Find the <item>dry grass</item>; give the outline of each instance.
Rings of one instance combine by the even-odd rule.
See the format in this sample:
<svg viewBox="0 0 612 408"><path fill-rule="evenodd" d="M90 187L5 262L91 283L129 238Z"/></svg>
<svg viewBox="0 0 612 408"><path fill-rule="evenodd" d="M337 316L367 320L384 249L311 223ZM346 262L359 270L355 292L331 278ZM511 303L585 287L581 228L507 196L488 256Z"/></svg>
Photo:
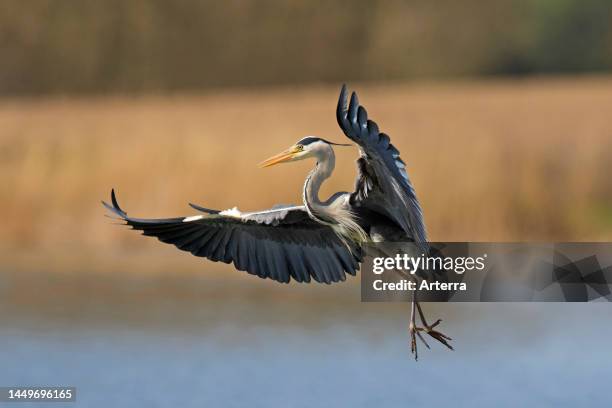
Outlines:
<svg viewBox="0 0 612 408"><path fill-rule="evenodd" d="M310 133L338 141L344 140L335 122L334 111L338 89L325 87L190 95L168 97L28 100L5 100L0 103L0 209L3 215L0 244L3 267L22 269L123 270L140 265L140 270L202 270L202 261L113 225L104 215L100 200L108 198L111 186L117 189L120 202L133 215L148 217L191 214L185 203L190 201L214 208L262 209L279 202L297 203L310 162L258 170L256 163ZM612 236L612 185L610 181L612 152L612 78L587 78L431 85L356 86L371 115L401 151L424 208L428 229L433 240L607 240ZM326 192L352 189L356 149L338 149L339 160L335 177L325 187Z"/></svg>

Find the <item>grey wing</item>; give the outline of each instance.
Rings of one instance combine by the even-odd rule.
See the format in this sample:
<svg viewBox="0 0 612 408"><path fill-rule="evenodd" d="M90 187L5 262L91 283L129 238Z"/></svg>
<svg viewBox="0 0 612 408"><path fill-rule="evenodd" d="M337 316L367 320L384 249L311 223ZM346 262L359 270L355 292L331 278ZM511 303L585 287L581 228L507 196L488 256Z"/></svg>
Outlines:
<svg viewBox="0 0 612 408"><path fill-rule="evenodd" d="M361 261L361 250L356 247L349 248L338 237L330 227L317 223L308 217L307 213L302 206L285 206L260 212L241 213L237 210L219 211L191 205L206 214L187 217L181 217L162 219L141 219L129 217L118 204L113 190L111 196L112 205L103 202L106 208L119 217L135 230L142 231L143 235L156 237L161 241L175 246L196 256L205 257L215 262L233 263L238 270L246 271L262 278L267 278L286 283L293 279L299 282L310 282L311 278L318 282L331 283L345 280L345 273L356 275Z"/></svg>
<svg viewBox="0 0 612 408"><path fill-rule="evenodd" d="M376 123L368 118L366 109L359 105L358 96L353 91L347 110L347 90L345 85L341 90L337 108L337 121L346 136L358 144L362 155L357 161L359 174L356 181L355 191L351 195L351 205L365 207L384 215L396 223L411 239L420 244L423 250L427 249L427 237L421 208L399 152L397 148L391 144L389 136L380 132Z"/></svg>

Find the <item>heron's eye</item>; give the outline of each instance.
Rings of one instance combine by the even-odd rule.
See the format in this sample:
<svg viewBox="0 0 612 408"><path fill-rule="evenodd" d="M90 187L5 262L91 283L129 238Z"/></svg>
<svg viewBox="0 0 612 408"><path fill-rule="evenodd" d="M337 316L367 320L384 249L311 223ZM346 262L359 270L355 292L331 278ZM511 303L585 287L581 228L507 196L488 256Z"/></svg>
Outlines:
<svg viewBox="0 0 612 408"><path fill-rule="evenodd" d="M302 145L296 145L296 150L298 151L302 151L304 150L304 146Z"/></svg>

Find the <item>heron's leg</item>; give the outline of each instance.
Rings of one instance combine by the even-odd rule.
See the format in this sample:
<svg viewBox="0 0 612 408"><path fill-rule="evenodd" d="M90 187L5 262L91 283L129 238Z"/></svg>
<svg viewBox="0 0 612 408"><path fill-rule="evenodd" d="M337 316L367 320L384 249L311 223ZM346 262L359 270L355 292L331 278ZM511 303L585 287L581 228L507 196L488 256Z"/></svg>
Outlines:
<svg viewBox="0 0 612 408"><path fill-rule="evenodd" d="M413 355L414 353L415 360L418 360L418 355L416 339L417 328L416 325L416 301L413 293L411 304L411 315L410 319L409 330L411 341L411 351Z"/></svg>
<svg viewBox="0 0 612 408"><path fill-rule="evenodd" d="M429 335L443 344L450 349L453 350L453 347L447 341L453 340L450 337L434 329L438 325L443 321L439 319L431 325L428 324L426 320L420 304L416 301L416 305L419 315L420 319L424 327L425 328L420 329L424 331Z"/></svg>
<svg viewBox="0 0 612 408"><path fill-rule="evenodd" d="M416 326L416 310L418 306L418 302L416 300L416 292L413 292L411 304L411 315L409 329L411 340L411 350L415 357L415 360L418 360L418 356L416 336L418 336L425 346L429 349L430 347L423 337L420 332L426 329Z"/></svg>

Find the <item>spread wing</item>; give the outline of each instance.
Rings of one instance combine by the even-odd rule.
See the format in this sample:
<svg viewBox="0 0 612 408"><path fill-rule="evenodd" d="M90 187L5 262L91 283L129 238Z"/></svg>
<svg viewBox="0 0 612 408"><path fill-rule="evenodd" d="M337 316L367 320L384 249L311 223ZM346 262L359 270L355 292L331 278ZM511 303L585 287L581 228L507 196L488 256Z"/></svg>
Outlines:
<svg viewBox="0 0 612 408"><path fill-rule="evenodd" d="M303 206L279 206L269 210L249 213L240 213L237 209L222 211L212 210L191 204L191 206L205 214L195 216L160 219L141 219L129 217L119 206L113 189L111 193L112 206L103 201L104 206L134 229L141 231L143 235L156 237L161 241L175 246L196 256L205 257L215 262L233 263L235 268L263 278L267 278L286 283L292 278L299 282L310 282L312 277L317 282L331 283L346 280L345 272L355 276L361 260L360 249L355 247L349 249L329 227L311 220Z"/></svg>
<svg viewBox="0 0 612 408"><path fill-rule="evenodd" d="M384 215L393 221L413 240L420 245L423 250L427 249L427 239L422 212L413 187L408 177L404 163L397 148L391 144L389 136L380 132L376 123L368 118L366 109L359 105L358 96L353 91L347 110L347 89L344 85L341 90L337 108L337 118L339 125L347 137L358 144L360 148L361 156L357 161L359 174L356 181L355 190L351 195L351 203L357 207L365 207Z"/></svg>

